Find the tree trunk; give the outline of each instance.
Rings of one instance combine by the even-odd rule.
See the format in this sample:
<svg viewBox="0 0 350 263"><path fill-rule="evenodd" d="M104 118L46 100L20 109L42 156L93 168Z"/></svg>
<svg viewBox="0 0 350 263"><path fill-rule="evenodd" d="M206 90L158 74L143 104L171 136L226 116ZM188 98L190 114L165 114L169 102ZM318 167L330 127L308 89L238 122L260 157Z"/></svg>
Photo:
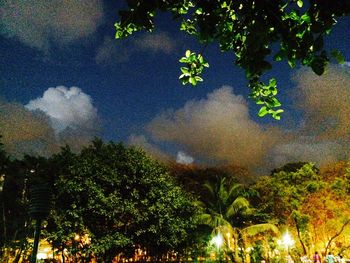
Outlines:
<svg viewBox="0 0 350 263"><path fill-rule="evenodd" d="M307 251L304 243L301 237L301 232L296 218L294 218L294 219L296 226L298 238L303 250L305 256L306 254L307 256Z"/></svg>
<svg viewBox="0 0 350 263"><path fill-rule="evenodd" d="M340 232L338 232L332 237L331 237L327 243L325 250L325 254L326 256L330 245L332 241L340 235L344 230L346 226L350 223L350 219L348 219L343 225L339 231Z"/></svg>
<svg viewBox="0 0 350 263"><path fill-rule="evenodd" d="M64 243L62 243L62 263L65 263L64 248Z"/></svg>

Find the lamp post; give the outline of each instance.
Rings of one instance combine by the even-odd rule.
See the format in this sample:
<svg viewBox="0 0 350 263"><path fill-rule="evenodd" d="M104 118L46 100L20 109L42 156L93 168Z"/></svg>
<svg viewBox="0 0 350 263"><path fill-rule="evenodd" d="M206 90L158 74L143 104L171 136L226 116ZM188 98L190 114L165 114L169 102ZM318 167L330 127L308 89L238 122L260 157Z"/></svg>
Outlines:
<svg viewBox="0 0 350 263"><path fill-rule="evenodd" d="M39 242L41 227L42 220L46 218L49 214L50 210L50 192L48 186L45 184L36 185L32 186L30 193L29 212L32 218L36 221L34 235L34 243L30 263L35 263L36 261L37 254Z"/></svg>

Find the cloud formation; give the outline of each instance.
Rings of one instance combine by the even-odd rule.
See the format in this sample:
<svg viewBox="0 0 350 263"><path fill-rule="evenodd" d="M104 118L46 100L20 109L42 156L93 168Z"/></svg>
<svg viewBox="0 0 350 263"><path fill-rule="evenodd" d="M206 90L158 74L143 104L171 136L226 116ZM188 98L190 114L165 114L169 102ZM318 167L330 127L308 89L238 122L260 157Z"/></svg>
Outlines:
<svg viewBox="0 0 350 263"><path fill-rule="evenodd" d="M287 141L279 143L273 150L271 156L273 165L282 165L287 162L298 161L310 161L315 162L319 165L325 165L335 161L349 158L350 144L350 72L346 67L331 65L323 76L318 76L308 69L304 69L297 71L293 77L296 84L294 92L297 94L295 98L296 102L296 107L303 112L303 118L301 127L290 134L290 138Z"/></svg>
<svg viewBox="0 0 350 263"><path fill-rule="evenodd" d="M259 124L250 117L246 101L240 96L234 95L232 87L224 86L208 94L206 99L189 101L180 109L162 112L146 125L146 132L157 142L169 142L184 150L195 158L211 164L220 163L243 166L266 172L289 162L309 161L321 166L350 157L350 72L347 66L331 66L323 76L317 76L310 70L303 69L296 71L292 78L296 85L294 89L295 110L302 112L299 126L291 130L284 130L280 128L272 128L264 124Z"/></svg>
<svg viewBox="0 0 350 263"><path fill-rule="evenodd" d="M43 96L31 101L25 106L17 104L0 101L0 134L3 136L2 141L7 152L16 157L20 157L24 154L28 154L45 156L49 156L58 151L61 146L68 144L73 151L78 151L84 146L90 143L92 138L97 135L99 129L97 111L93 105L90 96L81 91L79 88L73 87L69 89L62 86L54 88L50 88L44 92Z"/></svg>
<svg viewBox="0 0 350 263"><path fill-rule="evenodd" d="M45 91L42 97L30 101L25 107L31 111L40 110L47 114L51 120L52 126L57 134L61 132L67 128L83 130L93 130L96 124L97 116L97 109L93 106L91 97L83 92L82 90L76 87L67 88L63 86L59 86L54 88L50 88Z"/></svg>
<svg viewBox="0 0 350 263"><path fill-rule="evenodd" d="M103 20L103 4L102 0L93 0L89 1L79 0L53 0L49 1L45 0L5 0L0 2L0 30L1 34L7 37L14 38L31 47L47 52L53 43L60 45L68 44L76 40L87 36L95 32L97 28Z"/></svg>
<svg viewBox="0 0 350 263"><path fill-rule="evenodd" d="M0 133L2 136L1 140L5 146L5 150L14 156L19 157L24 153L47 156L57 151L59 147L56 141L54 132L50 124L49 118L46 115L39 112L34 113L27 110L22 105L7 103L3 101L0 101Z"/></svg>
<svg viewBox="0 0 350 263"><path fill-rule="evenodd" d="M280 132L276 129L267 127L263 127L252 120L249 115L247 103L242 96L233 95L233 87L225 86L207 95L207 99L189 101L181 108L175 111L164 112L155 118L147 125L146 129L156 141L166 141L181 145L188 152L193 156L208 160L214 160L218 162L242 165L250 167L258 165L263 160L266 153L275 143L280 136Z"/></svg>
<svg viewBox="0 0 350 263"><path fill-rule="evenodd" d="M190 164L194 162L194 158L191 156L182 151L179 151L177 154L176 158L176 162L182 164Z"/></svg>
<svg viewBox="0 0 350 263"><path fill-rule="evenodd" d="M169 35L164 32L157 32L159 33L147 34L146 34L139 38L135 40L135 44L138 49L149 51L157 52L161 52L166 54L170 54L174 51L176 47L175 42Z"/></svg>
<svg viewBox="0 0 350 263"><path fill-rule="evenodd" d="M102 64L107 64L115 62L119 63L124 62L129 60L130 53L129 55L130 51L119 44L121 42L118 42L114 39L110 37L105 37L103 42L102 43L98 48L96 52L95 59L96 63L101 65Z"/></svg>
<svg viewBox="0 0 350 263"><path fill-rule="evenodd" d="M131 40L127 39L123 40L123 42L115 40L114 38L109 37L105 37L101 45L97 49L96 53L95 58L96 63L100 65L107 65L114 62L120 63L128 61L135 53L146 51L156 53L172 54L176 48L176 43L167 33L163 32L158 32L150 34L145 34L139 37L132 38Z"/></svg>
<svg viewBox="0 0 350 263"><path fill-rule="evenodd" d="M324 165L345 159L349 156L348 153L349 147L340 141L331 141L323 140L319 141L312 137L302 138L296 138L289 142L279 144L274 147L270 156L272 157L271 162L275 168L291 162L308 161L313 162L318 164L316 165Z"/></svg>
<svg viewBox="0 0 350 263"><path fill-rule="evenodd" d="M311 70L301 70L293 77L297 85L297 97L298 105L305 114L305 125L304 130L323 138L334 139L345 136L350 134L350 72L345 68L337 66L330 66L323 76L319 76L312 73Z"/></svg>

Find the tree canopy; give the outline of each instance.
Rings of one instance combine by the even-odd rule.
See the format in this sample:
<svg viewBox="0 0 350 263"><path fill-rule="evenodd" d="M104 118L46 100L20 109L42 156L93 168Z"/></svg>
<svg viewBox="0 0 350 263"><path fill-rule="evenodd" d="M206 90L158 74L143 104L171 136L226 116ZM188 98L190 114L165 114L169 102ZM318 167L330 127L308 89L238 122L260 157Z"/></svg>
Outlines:
<svg viewBox="0 0 350 263"><path fill-rule="evenodd" d="M234 63L244 69L249 82L250 96L257 104L262 105L258 115L262 116L269 114L276 119L280 119L280 115L283 111L280 103L276 96L278 92L276 78L271 78L268 83L263 83L261 77L264 73L272 68L272 63L286 60L292 69L299 63L303 65L311 67L316 74L322 75L332 56L340 63L345 62L339 50L326 50L324 46L324 37L329 34L339 18L350 14L350 2L339 0L324 0L320 1L310 0L191 0L127 0L128 10L119 10L119 20L115 25L117 39L126 37L137 31L153 31L155 27L154 18L160 12L170 12L176 20L180 21L179 29L193 36L204 46L203 50L198 53L188 50L180 60L184 65L181 69L182 74L179 78L183 84L189 83L194 85L203 80L200 76L204 68L210 66L203 56L206 44L216 42L225 53L229 51L235 54Z"/></svg>
<svg viewBox="0 0 350 263"><path fill-rule="evenodd" d="M207 168L191 166L172 166L170 174L166 167L146 155L142 150L114 143L105 143L97 139L78 153L73 153L68 146L63 148L60 153L50 158L26 156L21 160L14 159L0 148L0 215L0 257L6 261L16 262L27 259L31 249L33 226L28 207L31 186L47 182L52 186L53 203L50 216L43 226L42 238L46 238L56 258L79 261L96 259L100 262L109 262L116 256L120 260L133 258L137 262L164 260L166 256L179 259L205 257L214 254L239 261L247 262L250 256L253 263L264 259L268 262L283 261L283 255L276 252L285 250L279 241L282 233L288 228L290 235L297 241L289 252L296 259L303 255L311 255L316 249L322 253L330 251L349 257L350 233L350 162L340 162L318 169L314 164L306 162L290 163L272 171L271 175L255 177L255 182L240 184L236 177L246 176L245 172L239 169ZM213 241L220 237L222 242L220 251Z"/></svg>
<svg viewBox="0 0 350 263"><path fill-rule="evenodd" d="M143 151L133 148L127 148L120 144L110 143L106 144L99 140L95 140L91 146L84 149L77 155L66 149L54 157L54 161L59 168L55 179L55 206L47 228L50 233L49 239L58 244L74 242L76 233L80 236L88 235L91 239L91 244L85 244L87 254L93 253L108 262L112 260L114 256L122 252L134 252L136 246L147 250L148 254L160 255L165 252L174 249L180 250L189 233L195 226L195 219L196 209L189 195L184 192L173 180L162 165L148 157Z"/></svg>

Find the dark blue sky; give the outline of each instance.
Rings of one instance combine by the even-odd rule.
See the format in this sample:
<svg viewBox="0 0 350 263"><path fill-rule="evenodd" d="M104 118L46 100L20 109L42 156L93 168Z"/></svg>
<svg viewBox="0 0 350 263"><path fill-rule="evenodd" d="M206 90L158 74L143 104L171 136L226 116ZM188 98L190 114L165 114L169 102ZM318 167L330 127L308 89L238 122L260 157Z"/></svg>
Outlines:
<svg viewBox="0 0 350 263"><path fill-rule="evenodd" d="M157 116L168 109L179 110L189 101L209 100L206 96L225 85L233 87L232 95L242 95L249 103L249 119L263 129L269 125L278 126L278 129L297 129L293 126L303 122L300 109L296 109L292 87L297 85L291 81L292 72L286 62L275 64L273 69L266 77L276 76L280 90L280 99L284 106L286 113L281 121L277 122L268 117L262 119L255 116L258 109L248 98L249 91L246 87L247 82L243 71L233 64L234 53L221 53L215 44L208 46L203 53L211 66L204 74L205 81L196 87L182 86L178 79L180 64L178 60L187 49L199 50L200 46L193 40L178 30L178 24L166 15L161 15L158 19L156 32L152 35L140 33L129 39L118 41L114 40L114 23L117 19L118 6L110 1L97 1L92 1L87 7L70 6L68 14L65 13L66 7L56 1L51 2L53 7L59 10L53 15L44 0L35 2L41 13L29 13L26 1L15 1L17 6L13 7L5 3L0 7L5 11L2 18L0 42L1 58L1 86L0 95L8 102L17 102L24 105L35 99L42 97L45 91L51 87L64 86L68 89L73 86L78 88L90 97L97 112L101 128L99 135L108 140L128 141L132 134L147 134L144 129ZM331 46L343 52L346 61L350 61L350 17L340 21L326 42L326 46ZM198 154L197 150L180 139L163 138L161 134L156 135L151 126L148 132L159 147L171 148L176 144L183 144L183 147L174 147L173 154L180 150L184 150L192 156ZM212 159L206 155L205 159ZM220 155L213 158L220 159ZM169 141L171 146L166 146Z"/></svg>

